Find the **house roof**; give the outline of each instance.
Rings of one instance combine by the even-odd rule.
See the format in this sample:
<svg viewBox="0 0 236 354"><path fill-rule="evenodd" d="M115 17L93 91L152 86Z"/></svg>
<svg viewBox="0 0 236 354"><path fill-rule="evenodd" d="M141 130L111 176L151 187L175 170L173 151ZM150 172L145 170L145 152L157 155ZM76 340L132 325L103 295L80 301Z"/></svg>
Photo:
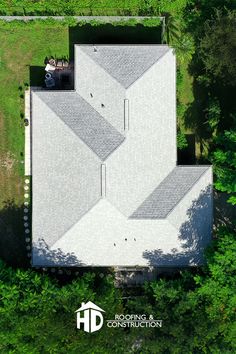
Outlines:
<svg viewBox="0 0 236 354"><path fill-rule="evenodd" d="M44 100L51 92L37 92L32 93L32 114L33 118L32 127L33 142L32 149L32 154L33 158L32 169L33 178L32 182L33 194L33 234L42 239L50 246L54 243L84 215L89 210L96 204L101 197L100 172L100 160L96 154L78 137L70 127L51 110Z"/></svg>
<svg viewBox="0 0 236 354"><path fill-rule="evenodd" d="M93 303L94 302L89 301L86 303L82 303L82 306L74 312L78 312L83 311L87 309L93 309L97 310L101 312L106 312L103 310L98 306Z"/></svg>
<svg viewBox="0 0 236 354"><path fill-rule="evenodd" d="M133 213L129 218L136 219L157 219L166 218L173 209L181 200L186 194L197 182L202 175L208 170L209 166L177 166L167 176Z"/></svg>
<svg viewBox="0 0 236 354"><path fill-rule="evenodd" d="M57 116L59 120L60 118L86 145L103 161L125 140L124 136L120 133L88 103L76 92L56 91L43 92L43 91L35 92L40 98Z"/></svg>
<svg viewBox="0 0 236 354"><path fill-rule="evenodd" d="M174 265L198 264L202 256L202 246L211 233L211 168L203 166L176 166L175 77L175 62L174 53L166 46L135 46L97 46L97 52L93 51L93 46L81 46L83 60L75 62L78 75L89 74L89 82L76 80L76 91L35 91L32 95L32 171L33 205L32 210L33 264L43 266L86 266L137 265L146 266L152 264L164 266L170 264L172 259ZM96 106L95 96L99 96L102 86L103 98L107 99L106 92L109 88L110 107L118 108L118 118L124 122L124 99L129 99L129 130L121 134L112 124L115 119L109 110ZM90 85L96 75L96 81L94 99L90 101ZM125 87L132 85L126 92L108 75L112 76ZM110 74L102 75L99 65ZM192 242L188 249L185 244L186 238ZM143 80L136 80L144 74ZM93 59L87 61L87 55ZM86 101L86 96L93 106Z"/></svg>
<svg viewBox="0 0 236 354"><path fill-rule="evenodd" d="M155 63L165 54L171 49L166 45L96 45L95 47L90 45L79 45L80 49L85 52L88 56L100 66L123 86L127 88L140 77Z"/></svg>

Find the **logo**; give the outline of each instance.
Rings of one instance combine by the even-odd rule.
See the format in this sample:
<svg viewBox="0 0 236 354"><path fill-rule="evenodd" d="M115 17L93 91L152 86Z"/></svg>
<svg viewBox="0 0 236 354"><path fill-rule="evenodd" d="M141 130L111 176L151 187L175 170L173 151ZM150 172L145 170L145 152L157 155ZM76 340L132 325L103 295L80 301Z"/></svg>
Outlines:
<svg viewBox="0 0 236 354"><path fill-rule="evenodd" d="M83 330L86 332L91 333L100 330L103 325L103 317L102 312L106 312L92 302L90 301L85 304L86 303L82 302L81 306L78 310L74 311L77 313L77 328L81 330L81 324L83 324Z"/></svg>
<svg viewBox="0 0 236 354"><path fill-rule="evenodd" d="M151 328L161 328L163 323L162 319L154 319L154 315L138 314L115 314L114 318L106 321L106 326L109 328ZM102 328L104 321L102 312L106 312L89 300L87 303L82 302L81 307L75 311L77 314L77 328L82 329L86 332L91 333L99 330Z"/></svg>
<svg viewBox="0 0 236 354"><path fill-rule="evenodd" d="M131 328L129 327L138 328L138 327L145 328L156 327L161 328L162 326L162 320L158 319L154 319L153 315L139 314L116 314L114 319L105 321L107 322L107 327L112 328L118 328L122 327L123 328Z"/></svg>

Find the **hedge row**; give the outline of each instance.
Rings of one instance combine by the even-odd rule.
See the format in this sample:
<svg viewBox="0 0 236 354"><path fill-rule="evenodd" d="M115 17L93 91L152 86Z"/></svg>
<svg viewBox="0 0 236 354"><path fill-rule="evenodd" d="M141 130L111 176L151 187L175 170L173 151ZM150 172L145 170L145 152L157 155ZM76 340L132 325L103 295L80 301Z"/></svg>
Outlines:
<svg viewBox="0 0 236 354"><path fill-rule="evenodd" d="M34 15L59 16L61 15L70 16L108 15L109 16L118 15L130 15L134 16L151 15L158 16L165 12L175 13L179 13L185 8L187 3L190 0L78 0L11 0L0 0L0 15L17 15L21 16L28 15Z"/></svg>
<svg viewBox="0 0 236 354"><path fill-rule="evenodd" d="M97 26L108 23L105 21L98 20L82 21L78 21L72 17L66 17L62 20L57 20L53 18L48 17L47 19L36 19L28 21L16 20L8 22L4 20L0 20L0 28L8 28L11 30L15 28L24 26L26 25L30 27L36 26L40 24L40 27L45 26L54 26L58 27L62 26L67 26L71 27L76 26L81 26L85 25L89 23L92 26ZM136 26L137 24L141 24L146 27L157 27L161 26L161 19L157 18L146 18L142 19L132 19L119 21L115 21L111 23L114 26Z"/></svg>

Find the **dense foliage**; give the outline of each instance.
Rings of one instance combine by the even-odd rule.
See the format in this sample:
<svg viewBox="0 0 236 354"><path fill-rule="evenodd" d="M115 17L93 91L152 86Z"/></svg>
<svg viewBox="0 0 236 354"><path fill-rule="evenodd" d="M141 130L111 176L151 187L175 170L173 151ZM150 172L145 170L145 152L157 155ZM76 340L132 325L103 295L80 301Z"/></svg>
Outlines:
<svg viewBox="0 0 236 354"><path fill-rule="evenodd" d="M214 140L214 145L212 149L213 150L212 154L210 158L212 163L214 167L214 171L216 176L216 180L215 185L218 190L232 194L229 200L232 204L236 204L236 131L225 131L224 133L217 136Z"/></svg>
<svg viewBox="0 0 236 354"><path fill-rule="evenodd" d="M185 149L188 145L186 137L184 133L180 132L178 132L177 137L177 145L178 149L183 150L181 149Z"/></svg>
<svg viewBox="0 0 236 354"><path fill-rule="evenodd" d="M76 317L75 312L80 305L82 301L93 301L106 310L108 316L122 310L121 303L121 298L118 291L113 288L112 281L109 277L97 279L94 274L88 273L79 279L71 283L64 286L59 286L58 281L50 279L47 275L38 274L34 271L13 270L0 263L0 353L75 353L91 353L91 338L82 331L76 331ZM115 332L109 330L105 328L103 333L101 345L105 348L107 345L116 352L125 345L125 339L121 337L122 333L118 333L114 339ZM99 352L101 337L100 335L93 337L92 348L94 352Z"/></svg>
<svg viewBox="0 0 236 354"><path fill-rule="evenodd" d="M65 15L69 16L76 15L159 15L164 12L169 12L174 13L182 11L186 7L187 0L128 0L130 1L122 0L99 0L95 1L81 0L80 1L74 0L60 1L62 0L40 0L36 1L32 0L0 0L0 15Z"/></svg>
<svg viewBox="0 0 236 354"><path fill-rule="evenodd" d="M176 353L217 353L236 352L236 328L235 324L236 292L236 261L235 254L236 250L235 235L226 229L221 229L218 233L217 237L208 253L208 264L203 270L196 273L184 272L172 279L161 278L156 281L149 283L140 291L138 296L131 296L125 303L122 297L122 292L114 287L112 276L88 273L72 281L62 285L56 280L32 270L13 270L0 262L0 353L58 353L100 353L104 354L117 353ZM89 300L93 301L106 311L104 319L111 319L116 314L151 314L156 318L163 320L163 328L134 328L127 331L121 328L109 329L105 324L100 331L92 334L87 334L76 329L75 310L80 306L81 302Z"/></svg>
<svg viewBox="0 0 236 354"><path fill-rule="evenodd" d="M235 205L236 179L236 137L235 133L236 129L235 119L236 105L232 93L236 88L236 67L234 58L236 57L236 12L227 10L226 12L216 9L211 19L205 22L203 35L200 41L198 57L200 74L198 79L204 87L203 89L209 97L204 112L206 121L204 122L206 129L209 133L209 158L213 165L216 180L215 186L218 190L232 194L228 201Z"/></svg>
<svg viewBox="0 0 236 354"><path fill-rule="evenodd" d="M201 41L200 52L206 71L211 76L212 80L221 80L221 84L236 86L236 60L234 60L236 57L236 12L228 12L225 16L221 11L217 11L213 19L207 22L205 26L205 35Z"/></svg>

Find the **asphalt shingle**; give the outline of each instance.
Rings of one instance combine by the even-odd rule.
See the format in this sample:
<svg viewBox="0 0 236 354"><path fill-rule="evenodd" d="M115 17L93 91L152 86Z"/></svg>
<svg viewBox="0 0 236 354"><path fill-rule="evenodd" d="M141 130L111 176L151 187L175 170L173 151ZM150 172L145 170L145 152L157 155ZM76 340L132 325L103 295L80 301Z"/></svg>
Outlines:
<svg viewBox="0 0 236 354"><path fill-rule="evenodd" d="M123 86L127 88L140 77L141 77L146 70L147 70L156 62L166 53L171 50L168 46L164 45L96 45L95 50L93 46L89 45L79 46L83 51L114 78Z"/></svg>
<svg viewBox="0 0 236 354"><path fill-rule="evenodd" d="M145 200L136 210L130 217L132 219L161 219L166 217L170 212L194 185L202 175L208 168L208 166L179 166L174 169Z"/></svg>
<svg viewBox="0 0 236 354"><path fill-rule="evenodd" d="M68 92L52 91L43 92L41 91L36 93L58 117L67 124L80 139L103 161L124 141L125 137L121 134L88 103L79 95L75 92Z"/></svg>

